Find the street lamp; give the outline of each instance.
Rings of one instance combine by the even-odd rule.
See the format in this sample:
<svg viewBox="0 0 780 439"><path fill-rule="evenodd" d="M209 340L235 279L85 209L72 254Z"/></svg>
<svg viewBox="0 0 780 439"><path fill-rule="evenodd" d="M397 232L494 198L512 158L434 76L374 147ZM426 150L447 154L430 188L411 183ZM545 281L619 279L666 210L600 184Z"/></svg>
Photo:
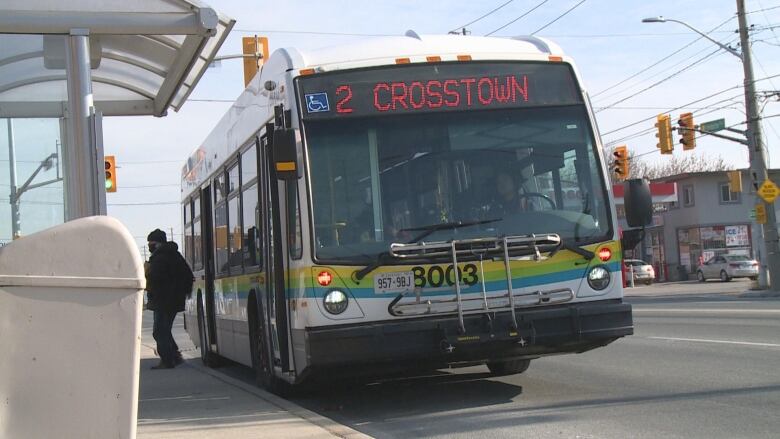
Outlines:
<svg viewBox="0 0 780 439"><path fill-rule="evenodd" d="M697 29L690 25L685 22L678 20L666 18L662 16L652 17L642 19L642 23L659 23L672 22L680 24L688 28L731 54L742 60L742 55L737 51L732 48L721 43L713 39L706 34Z"/></svg>
<svg viewBox="0 0 780 439"><path fill-rule="evenodd" d="M685 22L660 16L642 19L642 23L656 23L673 22L683 25L724 50L740 59L743 65L744 75L745 105L747 112L747 129L745 133L749 150L750 164L750 174L755 188L768 179L765 151L763 147L760 117L756 96L750 46L744 0L737 0L737 15L739 23L740 44L742 49L741 53L717 41ZM780 245L778 241L778 235L774 203L764 203L767 214L766 223L763 228L763 246L759 245L761 252L760 259L766 262L770 277L771 289L776 291L780 289ZM766 270L763 265L760 271L760 285L766 286ZM758 232L762 233L759 225ZM762 202L759 197L758 202Z"/></svg>

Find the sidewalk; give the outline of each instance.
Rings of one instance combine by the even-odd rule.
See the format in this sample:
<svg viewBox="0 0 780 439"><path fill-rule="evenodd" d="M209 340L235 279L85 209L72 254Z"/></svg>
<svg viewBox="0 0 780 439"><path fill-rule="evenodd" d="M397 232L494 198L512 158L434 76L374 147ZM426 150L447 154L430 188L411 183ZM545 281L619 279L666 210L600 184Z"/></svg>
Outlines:
<svg viewBox="0 0 780 439"><path fill-rule="evenodd" d="M624 296L628 298L673 297L718 296L729 296L745 298L757 298L778 297L777 292L773 292L764 290L751 290L752 285L752 281L745 279L734 279L733 281L727 282L713 281L709 280L703 283L696 280L680 281L660 283L655 283L649 286L641 285L624 289Z"/></svg>
<svg viewBox="0 0 780 439"><path fill-rule="evenodd" d="M151 333L151 314L144 312L138 419L138 438L170 439L177 438L342 438L355 439L369 437L354 430L307 410L256 387L202 366L197 351L189 341L181 326L181 316L174 326L174 334L185 358L185 363L174 369L162 370L149 370L158 360L153 351L154 343Z"/></svg>

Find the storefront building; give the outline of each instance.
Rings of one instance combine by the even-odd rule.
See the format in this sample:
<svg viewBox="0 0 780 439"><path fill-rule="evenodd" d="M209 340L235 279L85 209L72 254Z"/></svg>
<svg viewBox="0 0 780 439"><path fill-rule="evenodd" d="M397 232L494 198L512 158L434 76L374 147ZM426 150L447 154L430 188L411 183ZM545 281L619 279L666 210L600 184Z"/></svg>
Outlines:
<svg viewBox="0 0 780 439"><path fill-rule="evenodd" d="M655 207L654 223L647 228L645 240L634 250L626 252L626 257L642 259L654 266L658 281L667 281L692 279L700 265L714 256L725 254L739 254L759 259L757 249L760 236L751 220L751 213L755 203L755 190L749 182L748 170L742 170L743 192L730 192L726 171L687 173L658 179L651 182ZM617 185L615 193L619 216L623 217L622 192ZM659 187L667 187L674 186L673 194L659 197ZM780 170L770 170L770 179L780 183ZM625 221L621 220L622 226L626 228Z"/></svg>

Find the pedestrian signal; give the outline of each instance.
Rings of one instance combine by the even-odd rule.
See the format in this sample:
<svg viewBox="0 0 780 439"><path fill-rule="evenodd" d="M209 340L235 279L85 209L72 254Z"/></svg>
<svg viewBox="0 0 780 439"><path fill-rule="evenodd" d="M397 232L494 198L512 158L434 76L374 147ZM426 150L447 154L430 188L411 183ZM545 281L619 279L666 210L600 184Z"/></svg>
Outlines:
<svg viewBox="0 0 780 439"><path fill-rule="evenodd" d="M627 179L629 174L629 158L628 153L627 146L623 145L619 145L613 150L613 154L612 171L618 179L623 180Z"/></svg>
<svg viewBox="0 0 780 439"><path fill-rule="evenodd" d="M105 186L106 192L116 192L117 188L116 179L116 175L115 156L105 156L104 160L105 168Z"/></svg>
<svg viewBox="0 0 780 439"><path fill-rule="evenodd" d="M659 140L657 146L660 150L662 154L672 154L674 148L672 136L671 120L669 115L663 114L659 114L657 117L657 122L655 126L657 130L656 136Z"/></svg>
<svg viewBox="0 0 780 439"><path fill-rule="evenodd" d="M679 126L678 131L681 137L680 143L683 145L683 150L693 150L695 147L695 141L696 129L693 118L693 113L682 113L678 122Z"/></svg>

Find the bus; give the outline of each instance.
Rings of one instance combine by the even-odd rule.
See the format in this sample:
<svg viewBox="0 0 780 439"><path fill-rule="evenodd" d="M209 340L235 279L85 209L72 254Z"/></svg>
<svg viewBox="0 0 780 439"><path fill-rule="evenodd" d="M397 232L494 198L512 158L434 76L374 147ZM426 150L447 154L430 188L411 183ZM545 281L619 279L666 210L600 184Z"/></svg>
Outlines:
<svg viewBox="0 0 780 439"><path fill-rule="evenodd" d="M631 305L622 301L621 244L606 162L591 106L572 60L555 44L539 37L495 38L463 36L420 36L410 30L405 36L375 38L316 51L276 50L201 145L197 147L182 168L184 250L197 278L184 313L186 330L208 366L226 359L253 367L259 384L275 392L317 376L338 377L485 364L493 375L521 374L536 357L590 351L633 333ZM648 210L635 200L632 212Z"/></svg>

